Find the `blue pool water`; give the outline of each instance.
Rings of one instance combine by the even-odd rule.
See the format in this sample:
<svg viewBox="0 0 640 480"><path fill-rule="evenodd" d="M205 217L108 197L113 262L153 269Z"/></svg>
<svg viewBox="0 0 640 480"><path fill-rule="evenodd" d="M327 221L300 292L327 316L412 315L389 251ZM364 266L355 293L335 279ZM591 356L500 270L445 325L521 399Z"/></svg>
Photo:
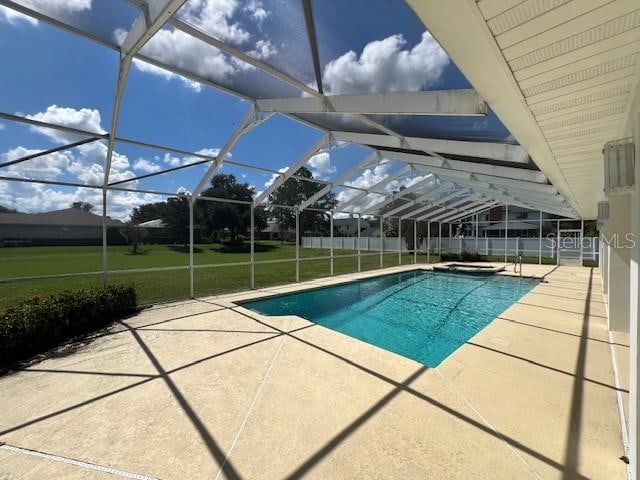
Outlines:
<svg viewBox="0 0 640 480"><path fill-rule="evenodd" d="M530 279L508 278L496 276L484 277L456 274L447 274L422 271L411 271L397 274L381 276L355 282L241 303L244 307L265 315L297 315L318 324L412 359L431 367L436 366L465 342L535 286L538 282Z"/></svg>

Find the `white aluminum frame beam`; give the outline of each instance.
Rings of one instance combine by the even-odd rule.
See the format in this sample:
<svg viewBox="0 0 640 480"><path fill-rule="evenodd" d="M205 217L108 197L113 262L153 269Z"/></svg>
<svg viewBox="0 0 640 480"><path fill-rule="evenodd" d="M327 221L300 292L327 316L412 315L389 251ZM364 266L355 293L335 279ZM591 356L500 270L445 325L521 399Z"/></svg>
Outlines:
<svg viewBox="0 0 640 480"><path fill-rule="evenodd" d="M484 194L487 197L492 198L504 203L508 203L528 209L535 210L542 208L547 212L559 214L563 216L570 217L574 216L568 208L564 204L543 200L543 197L534 198L532 197L522 197L519 192L506 191L489 184L478 183L474 184L472 183L458 182L470 188L475 192Z"/></svg>
<svg viewBox="0 0 640 480"><path fill-rule="evenodd" d="M377 183L368 188L366 191L356 195L350 199L336 206L333 210L333 212L344 212L344 209L356 203L368 195L374 193L376 189L381 188L385 186L392 181L401 176L409 172L413 169L410 165L406 165L400 169ZM380 195L384 195L381 192Z"/></svg>
<svg viewBox="0 0 640 480"><path fill-rule="evenodd" d="M74 148L85 144L97 141L101 139L101 137L92 137L88 138L85 138L75 142L56 147L20 157L16 159L0 163L0 168L2 168L18 164L41 157L45 156L62 151Z"/></svg>
<svg viewBox="0 0 640 480"><path fill-rule="evenodd" d="M548 181L543 172L527 169L493 165L489 164L459 160L447 159L446 158L392 151L384 151L385 158L387 158L423 166L428 167L434 167L485 175L513 180L544 184Z"/></svg>
<svg viewBox="0 0 640 480"><path fill-rule="evenodd" d="M102 132L93 132L77 128L65 126L63 125L40 121L28 118L24 116L20 116L4 112L0 112L0 118L14 122L61 131L76 134L82 137L89 137L103 139L108 138L109 134ZM1 4L2 0L0 0Z"/></svg>
<svg viewBox="0 0 640 480"><path fill-rule="evenodd" d="M376 134L339 131L331 131L334 138L341 141L365 145L379 146L393 148L405 148L427 152L429 151L447 154L487 159L519 164L525 164L529 163L530 158L527 152L521 147L517 145L494 143L435 139L415 137L406 137L402 140L395 136Z"/></svg>
<svg viewBox="0 0 640 480"><path fill-rule="evenodd" d="M434 173L438 175L455 179L477 181L501 186L507 188L518 188L519 190L528 191L544 195L558 195L557 191L553 185L525 181L503 177L477 173L471 173L467 171L450 169L450 168L426 166L414 163L410 163L417 169L427 172Z"/></svg>
<svg viewBox="0 0 640 480"><path fill-rule="evenodd" d="M444 183L440 183L433 189L429 192L418 197L412 200L407 200L407 202L387 212L384 216L388 216L391 217L398 213L408 209L416 205L421 205L425 202L444 189L448 187L452 187L452 184Z"/></svg>
<svg viewBox="0 0 640 480"><path fill-rule="evenodd" d="M488 101L492 109L517 140L530 154L535 162L574 210L579 211L581 207L570 187L547 141L509 68L508 64L497 45L477 2L431 2L419 0L407 0L407 4L423 22L429 31L445 50L476 90Z"/></svg>
<svg viewBox="0 0 640 480"><path fill-rule="evenodd" d="M456 218L459 216L465 216L470 215L474 213L483 209L488 208L492 205L500 203L496 201L489 201L487 198L472 202L460 208L456 208L452 209L454 213L450 212L446 212L441 214L436 217L430 219L430 221L437 221L447 223L449 223L451 218Z"/></svg>
<svg viewBox="0 0 640 480"><path fill-rule="evenodd" d="M107 196L113 153L122 97L125 89L133 58L145 44L168 20L182 5L187 0L158 0L150 5L141 13L137 17L120 47L120 56L115 93L114 92L111 120L103 172L102 209L102 254L103 282L107 282L107 203Z"/></svg>
<svg viewBox="0 0 640 480"><path fill-rule="evenodd" d="M466 189L459 189L439 199L429 202L422 204L420 204L419 208L411 210L411 211L402 215L402 218L413 218L417 220L419 219L415 216L422 214L422 213L435 208L445 203L454 199L458 199L462 197L468 198L472 194L470 190Z"/></svg>
<svg viewBox="0 0 640 480"><path fill-rule="evenodd" d="M0 3L7 5L16 10L52 24L73 33L95 41L110 48L119 48L111 44L91 35L68 24L63 23L27 7L22 6L11 1L3 0ZM202 78L198 78L192 74L183 71L178 68L167 65L163 65L138 53L136 57L172 72L182 75L206 85L232 94L243 99L247 97L237 92L230 91L224 87ZM393 141L401 142L404 146L407 142L406 138L380 125L372 119L367 119L364 115L358 114L358 118L362 118L363 121L367 120L382 131L392 135L388 138ZM268 72L268 65L255 59L247 58L247 60L252 60L250 64L269 74L276 76L273 72ZM293 86L299 87L299 85L294 85L295 80L279 71L280 79ZM177 20L171 16L168 22L180 29L176 24ZM125 48L130 50L137 43L132 40ZM159 2L153 2L154 4L151 9L158 9ZM311 89L314 95L321 97L320 93ZM226 52L240 58L239 52L232 53ZM144 2L138 1L131 2L140 5ZM207 35L201 32L200 35L206 39ZM151 26L151 23L145 20L145 25ZM152 19L154 15L147 15L146 18ZM224 47L233 48L221 44L220 47ZM215 39L208 38L208 40L214 41ZM379 136L384 138L384 135Z"/></svg>
<svg viewBox="0 0 640 480"><path fill-rule="evenodd" d="M108 186L116 132L120 110L120 106L133 58L140 50L187 0L158 0L147 4L146 11L138 15L120 48L120 60L116 87L115 91L104 172L104 187Z"/></svg>
<svg viewBox="0 0 640 480"><path fill-rule="evenodd" d="M559 195L553 196L524 191L513 187L506 187L502 185L492 183L461 179L452 177L458 184L467 186L475 191L481 192L485 192L489 194L498 194L510 197L515 196L529 199L533 201L538 201L559 206L563 206L563 199Z"/></svg>
<svg viewBox="0 0 640 480"><path fill-rule="evenodd" d="M267 188L254 200L253 204L254 208L267 199L269 195L279 188L288 179L292 176L326 145L332 141L330 134L327 134L322 137L308 150L292 165L284 172L277 177L268 188Z"/></svg>
<svg viewBox="0 0 640 480"><path fill-rule="evenodd" d="M413 165L418 169L423 169L427 172L435 172L438 176L449 179L457 183L464 184L472 188L475 186L489 188L493 187L501 189L515 195L521 194L542 199L556 198L560 201L564 201L552 185L538 184L494 177L444 169L435 167L424 167L417 165Z"/></svg>
<svg viewBox="0 0 640 480"><path fill-rule="evenodd" d="M365 215L382 208L395 200L402 199L405 195L425 186L425 184L433 183L436 179L435 175L431 174L424 179L408 187L401 189L394 193L390 195L382 201L364 210L360 213ZM388 217L388 214L383 214L383 217Z"/></svg>
<svg viewBox="0 0 640 480"><path fill-rule="evenodd" d="M564 209L567 213L569 210L564 203L564 199L558 195L554 196L535 195L530 192L524 192L520 190L512 188L508 189L504 187L483 182L475 182L456 179L459 184L464 185L479 193L485 193L488 197L493 197L501 201L513 203L518 202L523 206L536 210L539 206L543 206L558 209Z"/></svg>
<svg viewBox="0 0 640 480"><path fill-rule="evenodd" d="M478 199L478 195L471 194L465 197L443 205L435 210L426 214L416 218L418 221L429 219L431 222L438 215L444 212L452 212L458 211L457 207L466 203L470 203L474 202Z"/></svg>
<svg viewBox="0 0 640 480"><path fill-rule="evenodd" d="M479 206L460 213L454 215L449 217L443 218L441 221L448 223L476 214L480 213L485 210L493 208L499 205L499 202L495 201L490 201L492 202L485 203Z"/></svg>
<svg viewBox="0 0 640 480"><path fill-rule="evenodd" d="M456 89L452 90L409 92L400 92L378 93L359 95L336 95L320 97L301 97L257 100L258 108L264 112L271 112L301 114L318 113L368 114L399 115L436 115L477 116L486 115L487 111L486 103L482 100L475 90L469 89Z"/></svg>
<svg viewBox="0 0 640 480"><path fill-rule="evenodd" d="M258 125L255 121L257 117L257 109L253 103L247 110L235 130L227 140L215 159L201 179L192 193L192 198L197 197L202 192L222 163L240 137Z"/></svg>
<svg viewBox="0 0 640 480"><path fill-rule="evenodd" d="M318 92L304 83L297 80L283 72L263 62L239 49L229 45L213 37L176 17L174 17L168 22L177 29L201 41L214 47L223 52L244 62L301 91L313 95L318 95Z"/></svg>
<svg viewBox="0 0 640 480"><path fill-rule="evenodd" d="M303 210L318 200L331 191L332 188L341 186L355 174L375 163L377 164L381 159L377 152L374 152L369 155L360 163L350 169L345 173L300 204L299 209Z"/></svg>
<svg viewBox="0 0 640 480"><path fill-rule="evenodd" d="M313 13L312 0L302 0L302 4L310 50L313 63L317 89L320 94L324 93L322 78L322 69L320 64L318 44L316 34L315 23Z"/></svg>

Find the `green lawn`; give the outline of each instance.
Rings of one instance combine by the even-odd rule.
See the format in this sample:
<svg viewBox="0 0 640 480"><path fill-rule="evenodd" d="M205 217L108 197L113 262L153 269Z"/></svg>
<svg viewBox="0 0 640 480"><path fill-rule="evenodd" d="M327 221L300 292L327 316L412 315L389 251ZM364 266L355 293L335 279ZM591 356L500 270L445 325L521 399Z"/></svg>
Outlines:
<svg viewBox="0 0 640 480"><path fill-rule="evenodd" d="M102 284L102 274L79 275L62 278L30 280L16 280L21 277L63 274L77 274L85 272L100 272L102 267L101 246L88 246L84 247L24 247L0 248L0 280L17 279L0 283L0 306L6 306L34 295L45 295L68 289L73 289ZM108 251L109 282L133 282L136 286L140 304L187 298L189 294L188 250L180 246L166 245L143 246L143 254L131 255L127 246L109 246ZM196 296L211 295L250 288L250 265L230 265L250 261L249 244L232 247L220 244L195 245L194 254L194 287ZM280 263L258 264L255 268L255 284L257 288L297 281L295 261ZM329 250L300 248L300 279L303 281L330 275L330 259L314 260L303 260L312 257L329 256ZM295 245L264 241L256 244L255 261L295 259ZM357 272L357 257L334 259L334 275ZM361 271L380 268L379 254L361 256ZM385 267L398 265L398 253L385 253L383 263ZM122 270L153 268L158 267L177 267L173 270L154 272L122 272ZM355 250L336 250L334 256L356 254ZM402 264L413 263L413 255L402 254ZM211 268L210 264L227 264ZM426 261L423 255L418 261Z"/></svg>

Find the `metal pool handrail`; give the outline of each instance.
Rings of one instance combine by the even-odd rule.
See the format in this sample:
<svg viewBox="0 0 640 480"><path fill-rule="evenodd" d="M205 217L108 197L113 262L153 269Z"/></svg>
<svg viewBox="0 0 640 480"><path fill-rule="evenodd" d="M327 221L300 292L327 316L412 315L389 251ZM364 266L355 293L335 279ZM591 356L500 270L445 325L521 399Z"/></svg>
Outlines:
<svg viewBox="0 0 640 480"><path fill-rule="evenodd" d="M519 273L522 278L522 255L518 255L516 258L516 260L514 262L514 273Z"/></svg>

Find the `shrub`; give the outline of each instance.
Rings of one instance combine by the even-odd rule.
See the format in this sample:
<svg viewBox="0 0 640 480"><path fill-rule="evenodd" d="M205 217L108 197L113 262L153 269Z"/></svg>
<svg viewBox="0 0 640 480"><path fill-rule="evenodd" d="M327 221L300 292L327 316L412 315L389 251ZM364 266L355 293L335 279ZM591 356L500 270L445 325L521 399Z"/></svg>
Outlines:
<svg viewBox="0 0 640 480"><path fill-rule="evenodd" d="M461 253L447 252L441 254L441 261L445 262L446 261L452 261L475 262L482 261L481 255L476 252L465 251Z"/></svg>
<svg viewBox="0 0 640 480"><path fill-rule="evenodd" d="M479 253L475 252L463 251L460 257L462 261L467 262L477 262L482 260L482 258Z"/></svg>
<svg viewBox="0 0 640 480"><path fill-rule="evenodd" d="M136 311L136 294L133 285L115 285L72 291L66 291L56 295L45 297L34 296L16 305L0 311L0 368L42 352L74 336L83 334L99 329L114 321L125 317Z"/></svg>

